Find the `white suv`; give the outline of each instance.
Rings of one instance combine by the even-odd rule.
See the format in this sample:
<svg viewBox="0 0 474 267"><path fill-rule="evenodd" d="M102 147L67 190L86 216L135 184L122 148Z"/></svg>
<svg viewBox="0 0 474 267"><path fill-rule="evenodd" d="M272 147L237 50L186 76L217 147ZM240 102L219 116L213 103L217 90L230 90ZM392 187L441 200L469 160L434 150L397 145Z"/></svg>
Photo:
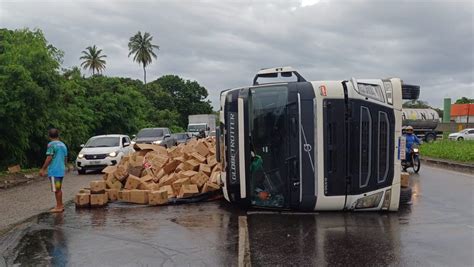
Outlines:
<svg viewBox="0 0 474 267"><path fill-rule="evenodd" d="M112 135L101 135L90 138L85 145L81 145L82 148L77 157L76 161L76 165L79 174L85 174L87 170L101 170L107 166L118 164L124 155L127 155L134 151L131 145L130 136L114 134Z"/></svg>

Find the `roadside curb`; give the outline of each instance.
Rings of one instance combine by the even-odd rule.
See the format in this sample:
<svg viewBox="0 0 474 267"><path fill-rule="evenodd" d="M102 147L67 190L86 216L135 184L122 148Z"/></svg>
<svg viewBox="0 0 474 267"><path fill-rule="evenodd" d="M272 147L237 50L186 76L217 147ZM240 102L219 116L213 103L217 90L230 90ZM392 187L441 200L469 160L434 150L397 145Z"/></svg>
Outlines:
<svg viewBox="0 0 474 267"><path fill-rule="evenodd" d="M421 161L427 165L440 167L447 168L451 170L457 171L470 174L474 174L474 164L456 162L445 160L436 159L424 157L420 157Z"/></svg>

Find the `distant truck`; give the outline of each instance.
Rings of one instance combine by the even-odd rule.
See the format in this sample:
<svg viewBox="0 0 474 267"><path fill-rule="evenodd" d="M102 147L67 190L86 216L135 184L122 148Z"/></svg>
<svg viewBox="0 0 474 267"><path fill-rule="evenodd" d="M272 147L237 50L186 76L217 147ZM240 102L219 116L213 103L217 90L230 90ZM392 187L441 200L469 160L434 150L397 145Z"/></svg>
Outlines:
<svg viewBox="0 0 474 267"><path fill-rule="evenodd" d="M198 135L200 131L205 131L206 136L209 136L209 133L215 131L216 127L216 118L217 118L215 114L199 114L195 115L189 115L188 119L188 123L187 132L190 136L194 136Z"/></svg>
<svg viewBox="0 0 474 267"><path fill-rule="evenodd" d="M411 125L414 129L414 134L426 142L431 142L435 140L440 134L442 137L442 132L434 130L437 128L440 119L438 114L436 110L430 109L423 109L403 108L402 111L402 126L405 127Z"/></svg>

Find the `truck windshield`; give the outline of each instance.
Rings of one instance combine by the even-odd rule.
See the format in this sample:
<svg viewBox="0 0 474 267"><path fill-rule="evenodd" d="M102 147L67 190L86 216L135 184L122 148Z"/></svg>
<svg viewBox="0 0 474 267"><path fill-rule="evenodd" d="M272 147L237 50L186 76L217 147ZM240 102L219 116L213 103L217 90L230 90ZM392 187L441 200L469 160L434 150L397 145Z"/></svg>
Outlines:
<svg viewBox="0 0 474 267"><path fill-rule="evenodd" d="M285 207L287 192L287 186L285 170L286 169L285 156L288 154L284 137L287 130L287 108L288 90L286 86L273 86L271 87L266 87L251 89L249 97L249 118L250 148L253 153L252 160L250 167L250 182L253 205L271 207Z"/></svg>
<svg viewBox="0 0 474 267"><path fill-rule="evenodd" d="M161 129L143 129L137 134L137 138L157 137L159 137L163 136L163 130Z"/></svg>
<svg viewBox="0 0 474 267"><path fill-rule="evenodd" d="M207 129L206 124L196 124L192 125L188 125L188 132L198 132L202 130L206 131Z"/></svg>

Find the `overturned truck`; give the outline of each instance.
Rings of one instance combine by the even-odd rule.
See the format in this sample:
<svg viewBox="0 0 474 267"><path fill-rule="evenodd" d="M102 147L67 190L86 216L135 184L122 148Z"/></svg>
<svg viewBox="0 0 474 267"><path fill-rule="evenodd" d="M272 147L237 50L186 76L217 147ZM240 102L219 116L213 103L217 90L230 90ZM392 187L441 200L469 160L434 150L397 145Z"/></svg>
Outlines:
<svg viewBox="0 0 474 267"><path fill-rule="evenodd" d="M222 164L223 193L227 200L241 205L277 209L304 210L398 210L400 199L410 199L405 194L411 194L411 190L402 190L400 184L400 159L399 141L402 125L402 99L417 99L419 94L419 86L404 85L400 78L329 81L307 81L295 70L289 67L263 69L256 74L252 86L232 89L221 92L220 101L220 125L217 131L217 158ZM294 82L260 83L261 78L296 77Z"/></svg>

